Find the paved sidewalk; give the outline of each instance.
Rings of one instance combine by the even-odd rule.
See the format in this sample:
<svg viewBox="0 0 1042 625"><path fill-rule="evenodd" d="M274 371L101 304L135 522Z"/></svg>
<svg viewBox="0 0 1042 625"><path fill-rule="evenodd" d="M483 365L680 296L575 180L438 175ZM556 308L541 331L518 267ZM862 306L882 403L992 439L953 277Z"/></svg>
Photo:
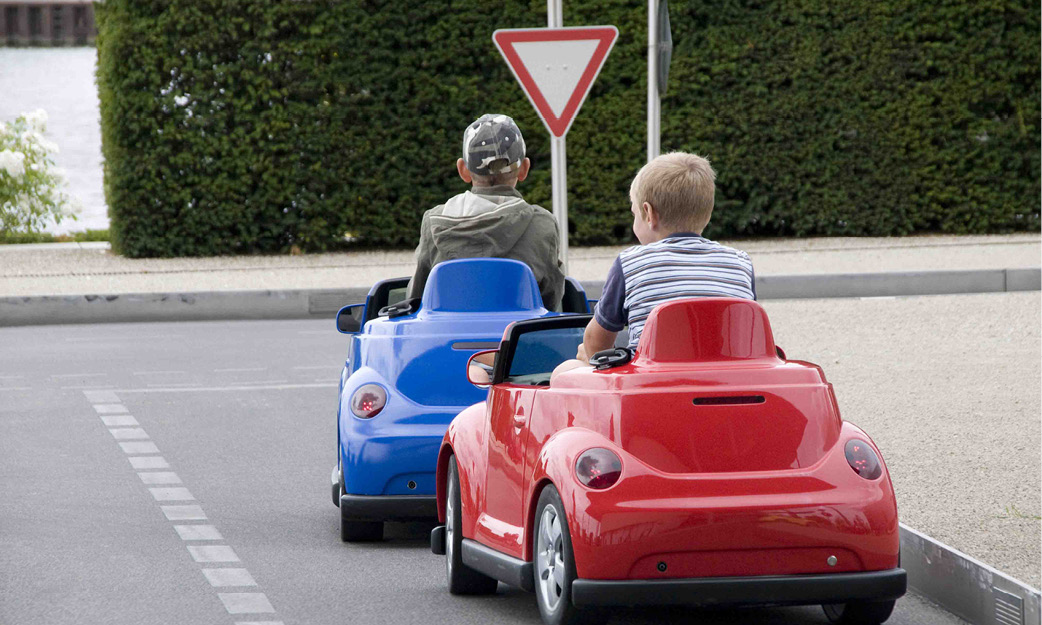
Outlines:
<svg viewBox="0 0 1042 625"><path fill-rule="evenodd" d="M411 251L373 251L292 256L247 256L167 259L128 259L110 253L107 244L0 245L0 296L205 292L217 291L364 288L381 279L411 275L414 265ZM758 277L766 276L960 270L1038 268L1042 254L1042 237L1036 233L987 236L936 236L893 238L825 238L724 241L751 254ZM602 281L615 257L622 247L571 248L569 274L584 282Z"/></svg>

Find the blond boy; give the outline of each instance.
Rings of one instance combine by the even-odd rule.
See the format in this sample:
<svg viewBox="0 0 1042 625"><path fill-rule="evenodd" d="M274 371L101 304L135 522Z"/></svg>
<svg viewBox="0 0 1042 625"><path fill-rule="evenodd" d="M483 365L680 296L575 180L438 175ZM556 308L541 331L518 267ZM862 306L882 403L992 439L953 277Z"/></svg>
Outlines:
<svg viewBox="0 0 1042 625"><path fill-rule="evenodd" d="M596 352L612 348L619 331L629 325L629 348L637 345L647 318L655 306L679 298L717 296L755 299L753 264L746 253L703 238L701 234L709 221L714 207L715 173L707 159L693 154L676 152L656 157L639 171L631 184L630 195L634 232L641 244L623 250L610 269L594 317L587 326L577 358L585 362Z"/></svg>

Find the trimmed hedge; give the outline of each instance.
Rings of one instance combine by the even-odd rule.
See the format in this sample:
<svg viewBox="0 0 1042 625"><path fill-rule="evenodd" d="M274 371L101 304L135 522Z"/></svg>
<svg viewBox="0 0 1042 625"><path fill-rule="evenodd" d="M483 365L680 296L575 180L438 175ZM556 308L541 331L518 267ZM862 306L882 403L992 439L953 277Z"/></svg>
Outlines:
<svg viewBox="0 0 1042 625"><path fill-rule="evenodd" d="M414 246L421 213L465 188L453 169L463 127L483 112L510 113L525 132L534 171L520 188L529 200L550 207L549 137L490 40L497 27L544 27L545 2L475 4L456 0L223 2L218 0L108 0L97 5L99 68L106 189L115 248L132 257L335 249L347 234L363 245ZM715 4L674 2L671 11L675 45L668 92L662 102L663 150L686 150L708 155L718 170L717 208L707 236L901 235L916 232L977 233L1040 229L1039 16L1036 6L1020 1L801 0L765 2L729 0ZM616 24L620 37L568 137L572 244L612 244L631 240L628 183L645 158L646 3L616 0L569 0L566 24Z"/></svg>

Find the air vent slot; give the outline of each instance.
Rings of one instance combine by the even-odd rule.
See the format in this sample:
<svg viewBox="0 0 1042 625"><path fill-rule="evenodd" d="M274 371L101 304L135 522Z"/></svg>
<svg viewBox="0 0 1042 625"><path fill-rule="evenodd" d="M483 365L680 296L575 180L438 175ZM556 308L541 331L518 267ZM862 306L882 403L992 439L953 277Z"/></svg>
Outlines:
<svg viewBox="0 0 1042 625"><path fill-rule="evenodd" d="M745 396L728 396L698 397L693 399L693 404L697 406L700 405L737 405L760 404L765 402L765 397L761 395L749 395Z"/></svg>

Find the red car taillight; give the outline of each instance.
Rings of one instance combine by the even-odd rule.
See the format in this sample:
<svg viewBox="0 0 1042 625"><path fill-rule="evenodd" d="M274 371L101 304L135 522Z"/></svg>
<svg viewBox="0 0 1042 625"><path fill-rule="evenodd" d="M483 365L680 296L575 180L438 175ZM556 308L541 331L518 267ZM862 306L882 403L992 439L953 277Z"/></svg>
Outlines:
<svg viewBox="0 0 1042 625"><path fill-rule="evenodd" d="M882 473L882 467L878 457L870 446L864 441L857 439L852 439L845 444L845 456L848 463L855 473L863 478L871 480L878 478Z"/></svg>
<svg viewBox="0 0 1042 625"><path fill-rule="evenodd" d="M600 448L594 448L584 452L577 460L575 469L577 477L582 484L592 489L606 489L615 484L621 478L621 461L617 455L608 449Z"/></svg>
<svg viewBox="0 0 1042 625"><path fill-rule="evenodd" d="M386 391L380 386L376 384L367 384L358 388L351 397L351 410L354 415L360 418L366 419L374 417L382 410L386 403Z"/></svg>

